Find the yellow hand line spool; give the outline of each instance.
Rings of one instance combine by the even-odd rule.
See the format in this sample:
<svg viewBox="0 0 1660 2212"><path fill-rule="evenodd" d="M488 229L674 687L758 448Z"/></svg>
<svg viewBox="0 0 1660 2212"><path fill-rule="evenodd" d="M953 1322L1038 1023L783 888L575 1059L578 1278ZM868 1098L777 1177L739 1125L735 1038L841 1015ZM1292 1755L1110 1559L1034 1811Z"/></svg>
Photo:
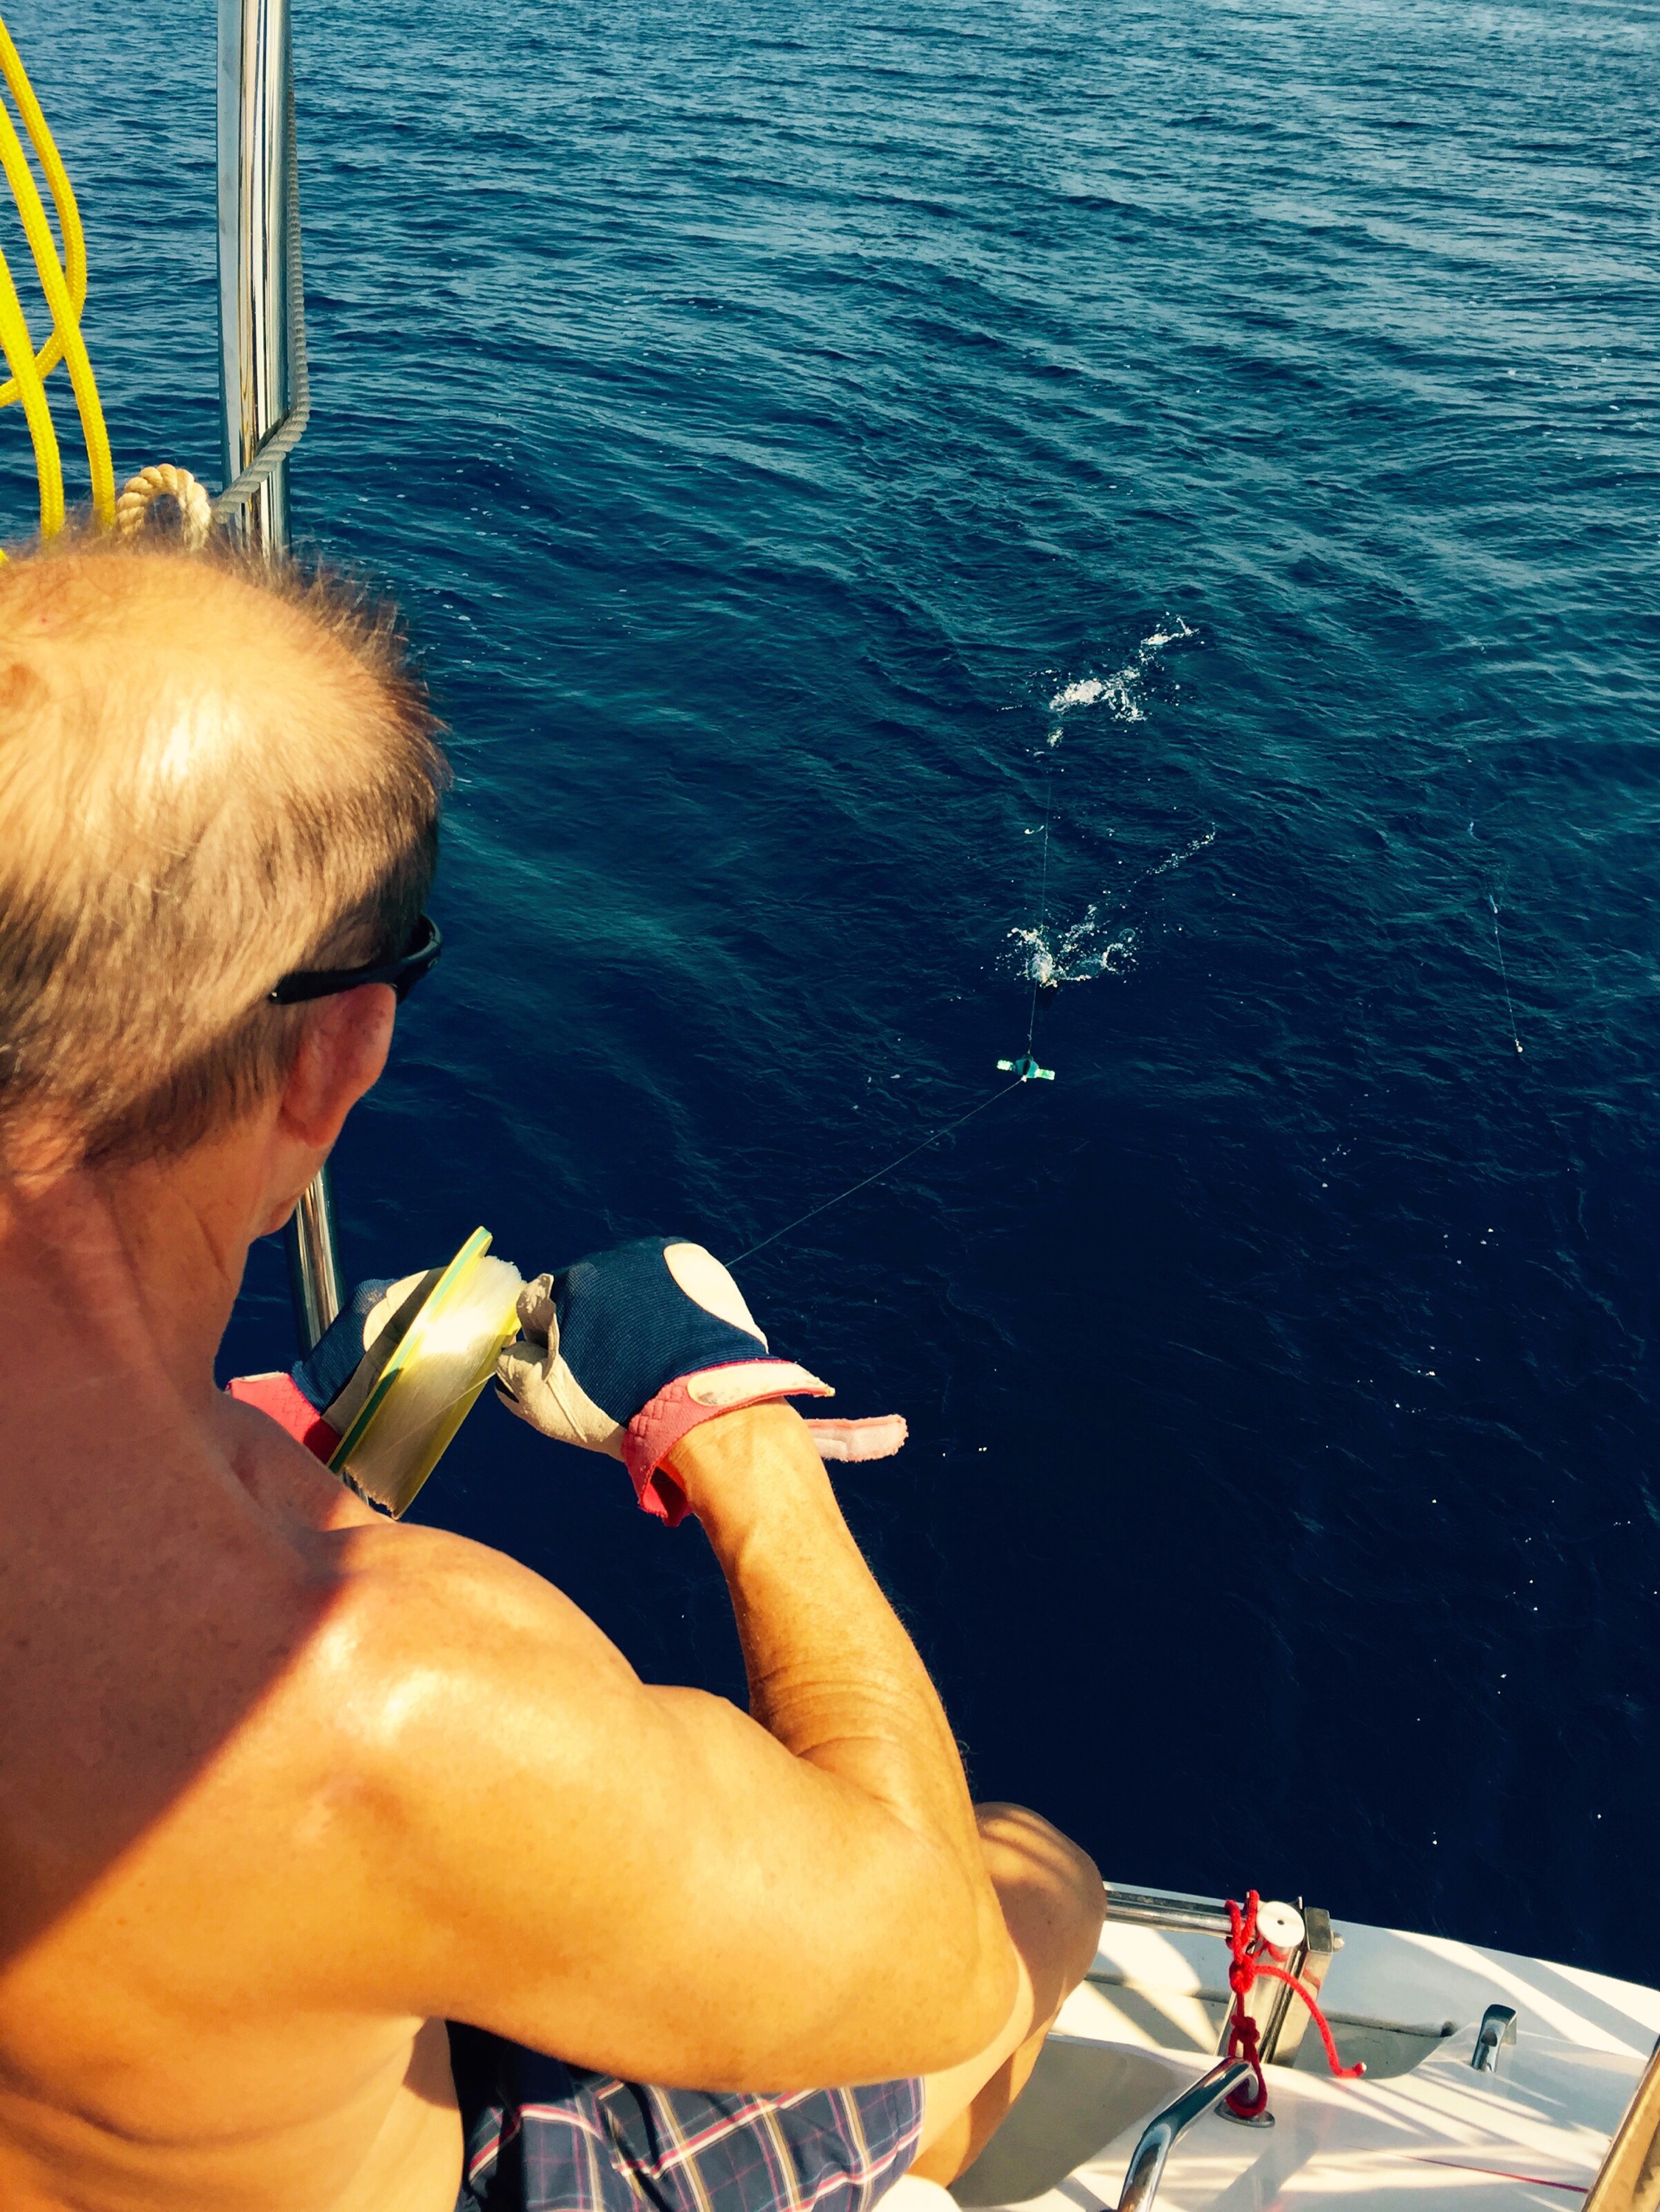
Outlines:
<svg viewBox="0 0 1660 2212"><path fill-rule="evenodd" d="M44 380L58 362L66 361L86 442L94 516L106 527L115 520L113 465L97 386L79 325L88 289L84 239L72 186L19 54L3 21L0 21L0 75L16 105L51 193L64 246L61 258L27 155L9 110L0 102L0 163L16 203L53 327L37 354L9 265L0 252L0 341L13 375L0 389L0 408L21 399L29 425L40 489L40 532L48 538L63 528L64 512L61 460Z"/></svg>
<svg viewBox="0 0 1660 2212"><path fill-rule="evenodd" d="M492 1236L481 1227L464 1243L435 1283L328 1462L333 1471L348 1475L363 1493L397 1516L407 1510L491 1376L500 1352L517 1333L516 1300L523 1282L516 1268L488 1255Z"/></svg>

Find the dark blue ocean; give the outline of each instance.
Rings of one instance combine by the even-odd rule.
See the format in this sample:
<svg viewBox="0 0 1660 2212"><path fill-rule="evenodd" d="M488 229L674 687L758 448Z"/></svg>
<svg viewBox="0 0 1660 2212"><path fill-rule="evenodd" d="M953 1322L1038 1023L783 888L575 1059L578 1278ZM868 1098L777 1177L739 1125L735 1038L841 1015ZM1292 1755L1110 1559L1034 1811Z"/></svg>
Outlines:
<svg viewBox="0 0 1660 2212"><path fill-rule="evenodd" d="M1120 1881L1271 1893L1660 1981L1660 1170L1653 1085L1660 1052L1660 7L1651 0L641 0L624 9L561 0L295 0L314 422L293 471L298 531L398 596L449 726L457 777L435 909L450 946L336 1158L350 1268L391 1275L442 1259L480 1222L527 1273L657 1230L736 1255L991 1096L1027 1036L1034 952L1060 979L1035 1015L1037 1057L1053 1069L741 1271L773 1343L830 1376L847 1412L905 1412L907 1452L841 1480L851 1518L937 1675L980 1794L1029 1800L1075 1832ZM93 274L87 323L122 472L166 457L219 480L209 0L16 0L9 14L82 193ZM571 1591L647 1674L742 1692L724 1595L698 1534L649 1524L612 1467L558 1452L483 1403L417 1510L513 1552ZM225 1352L227 1372L293 1357L280 1248L258 1252ZM4 527L31 521L23 425L5 418Z"/></svg>

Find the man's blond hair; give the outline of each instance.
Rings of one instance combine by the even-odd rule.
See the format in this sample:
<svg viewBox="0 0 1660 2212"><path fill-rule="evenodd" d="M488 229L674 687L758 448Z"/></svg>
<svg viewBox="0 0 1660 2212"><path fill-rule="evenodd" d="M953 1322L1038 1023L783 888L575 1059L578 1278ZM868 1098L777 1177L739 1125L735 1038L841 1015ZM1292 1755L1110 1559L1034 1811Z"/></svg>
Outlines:
<svg viewBox="0 0 1660 2212"><path fill-rule="evenodd" d="M306 1010L272 1005L269 991L285 972L377 960L404 949L431 881L444 766L433 715L409 672L391 616L341 585L252 566L227 550L204 556L86 540L0 566L0 1164L27 1128L95 1160L179 1152L268 1095L287 1075Z"/></svg>

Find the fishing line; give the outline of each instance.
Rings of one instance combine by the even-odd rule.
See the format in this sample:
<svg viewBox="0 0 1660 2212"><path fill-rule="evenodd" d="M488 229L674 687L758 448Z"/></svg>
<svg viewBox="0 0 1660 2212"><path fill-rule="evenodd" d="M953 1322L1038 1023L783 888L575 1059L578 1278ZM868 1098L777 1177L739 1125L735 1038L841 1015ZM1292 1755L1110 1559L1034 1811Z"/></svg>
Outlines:
<svg viewBox="0 0 1660 2212"><path fill-rule="evenodd" d="M1038 1066L1033 1053L1038 1003L1043 988L1057 981L1056 963L1045 940L1056 756L1064 735L1064 722L1057 720L1048 734L1043 798L1042 848L1036 923L1030 931L1019 933L1031 945L1027 972L1031 986L1026 1050L1021 1059L997 1060L997 1069L1015 1079L921 1139L898 1158L788 1223L725 1263L734 1269L855 1195L873 1186L1029 1081L1053 1081L1055 1071ZM1093 678L1087 684L1069 686L1050 702L1051 713L1063 714L1069 705L1090 702L1108 693L1109 686ZM1178 866L1216 839L1214 825L1206 834L1136 878L1130 889ZM1192 634L1183 623L1178 631L1143 641L1134 672L1126 672L1119 689L1145 665L1150 650ZM1108 955L1102 955L1102 970L1106 973Z"/></svg>
<svg viewBox="0 0 1660 2212"><path fill-rule="evenodd" d="M1043 933L1046 918L1047 882L1049 869L1052 787L1055 758L1063 732L1058 726L1047 739L1047 766L1044 800L1043 844L1038 917L1030 964L1032 987L1026 1057L1032 1058L1040 979L1039 964L1047 950Z"/></svg>
<svg viewBox="0 0 1660 2212"><path fill-rule="evenodd" d="M1064 731L1058 726L1048 736L1044 799L1043 842L1037 922L1033 933L1030 970L1032 987L1026 1053L1021 1060L999 1060L998 1070L1015 1074L1012 1081L952 1121L938 1127L897 1158L787 1224L725 1263L733 1269L851 1197L882 1180L1030 1080L1052 1080L1052 1072L1038 1067L1033 1054L1039 994L1045 978L1042 963L1046 955L1044 935L1046 919L1054 759Z"/></svg>
<svg viewBox="0 0 1660 2212"><path fill-rule="evenodd" d="M1496 898L1489 891L1488 897L1493 916L1493 930L1510 1021L1512 1041L1518 1055L1523 1055L1524 1048L1519 1038L1516 1015L1501 940Z"/></svg>
<svg viewBox="0 0 1660 2212"><path fill-rule="evenodd" d="M846 1200L889 1176L915 1157L1023 1085L1021 1078L997 1091L958 1118L938 1128L899 1158L814 1208L724 1263L730 1268L734 1268Z"/></svg>

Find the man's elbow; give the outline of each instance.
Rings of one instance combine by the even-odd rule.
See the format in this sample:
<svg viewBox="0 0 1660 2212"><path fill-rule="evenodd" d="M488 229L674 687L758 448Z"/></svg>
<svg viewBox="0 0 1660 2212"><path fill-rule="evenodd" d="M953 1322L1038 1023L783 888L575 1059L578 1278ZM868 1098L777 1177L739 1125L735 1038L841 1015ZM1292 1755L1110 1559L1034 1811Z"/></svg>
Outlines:
<svg viewBox="0 0 1660 2212"><path fill-rule="evenodd" d="M915 2027L896 2072L934 2074L962 2063L984 2051L1003 2035L1028 1986L1015 1946L991 1886L961 1882L934 1888L930 1911L906 1915L895 1964L905 1993L895 2012Z"/></svg>
<svg viewBox="0 0 1660 2212"><path fill-rule="evenodd" d="M925 1927L940 1947L934 1971L935 2001L925 2008L937 2031L925 2052L912 2062L915 2071L940 2072L1002 2045L1006 2052L1057 2012L1068 1995L1087 1974L1098 1947L1104 1904L1101 1876L1088 1854L1036 1814L1017 1805L988 1804L976 1808L981 1857L979 1867L936 1866L928 1900L941 1909L937 1924L920 1908L912 1926Z"/></svg>
<svg viewBox="0 0 1660 2212"><path fill-rule="evenodd" d="M978 1912L972 1957L965 1971L960 2026L950 2055L924 2070L933 2071L965 2061L980 2052L1003 2033L1016 2007L1030 1995L1030 1983L994 1896Z"/></svg>

